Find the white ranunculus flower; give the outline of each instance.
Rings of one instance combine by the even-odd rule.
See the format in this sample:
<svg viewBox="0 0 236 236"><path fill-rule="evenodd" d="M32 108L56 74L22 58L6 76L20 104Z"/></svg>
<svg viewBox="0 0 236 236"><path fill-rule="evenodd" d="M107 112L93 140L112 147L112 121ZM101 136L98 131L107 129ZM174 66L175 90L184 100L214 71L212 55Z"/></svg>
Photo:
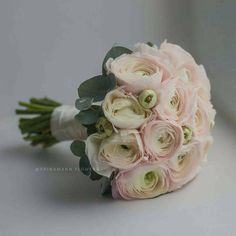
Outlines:
<svg viewBox="0 0 236 236"><path fill-rule="evenodd" d="M86 143L86 147L85 151L88 157L91 166L94 171L103 176L110 177L110 176L113 171L113 167L107 165L107 163L103 162L100 161L98 157L99 150L103 139L102 135L98 134L99 133L94 133L87 138Z"/></svg>
<svg viewBox="0 0 236 236"><path fill-rule="evenodd" d="M147 121L151 114L151 111L143 108L139 103L137 99L132 95L130 94L126 94L123 90L119 89L115 89L108 93L106 96L102 106L104 114L106 117L115 127L123 129L135 129L140 127L143 123Z"/></svg>
<svg viewBox="0 0 236 236"><path fill-rule="evenodd" d="M144 157L143 145L139 133L135 130L120 130L119 133L114 133L109 137L102 139L100 135L96 134L92 134L87 140L86 145L86 152L90 161L92 167L94 171L101 175L109 177L113 171L113 170L118 169L128 169L133 167L139 163Z"/></svg>
<svg viewBox="0 0 236 236"><path fill-rule="evenodd" d="M117 174L114 179L112 183L112 192L113 198L122 198L127 200L136 199L154 198L169 191L169 178L166 169L166 167L156 163L143 163L130 170L126 171L122 171Z"/></svg>
<svg viewBox="0 0 236 236"><path fill-rule="evenodd" d="M111 137L104 139L102 143L101 144L99 152L99 158L102 162L106 162L108 165L113 167L117 169L126 169L131 168L139 163L143 158L144 153L142 141L140 136L137 130L120 130L119 133L114 133Z"/></svg>

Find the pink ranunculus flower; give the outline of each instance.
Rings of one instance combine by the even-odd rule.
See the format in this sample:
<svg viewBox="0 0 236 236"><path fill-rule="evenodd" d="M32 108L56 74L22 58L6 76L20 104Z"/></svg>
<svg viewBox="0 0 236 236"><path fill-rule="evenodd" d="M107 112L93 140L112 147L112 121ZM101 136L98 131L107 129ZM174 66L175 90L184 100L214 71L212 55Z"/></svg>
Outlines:
<svg viewBox="0 0 236 236"><path fill-rule="evenodd" d="M207 135L209 136L202 137L198 140L201 144L202 157L202 161L205 162L207 162L207 157L209 150L213 143L213 137L211 135Z"/></svg>
<svg viewBox="0 0 236 236"><path fill-rule="evenodd" d="M197 101L196 94L190 85L177 77L175 79L169 80L163 82L159 92L159 101L155 109L160 119L165 120L171 120L176 122L181 125L183 124L193 115L197 105Z"/></svg>
<svg viewBox="0 0 236 236"><path fill-rule="evenodd" d="M159 57L159 51L157 46L155 45L151 46L146 43L137 43L134 46L134 48L133 52L136 53L144 55L151 55L155 57Z"/></svg>
<svg viewBox="0 0 236 236"><path fill-rule="evenodd" d="M204 136L209 134L211 130L211 129L214 125L214 121L216 113L210 101L203 101L200 99L198 99L197 107L196 107L193 118L194 118L194 128L196 136Z"/></svg>
<svg viewBox="0 0 236 236"><path fill-rule="evenodd" d="M181 77L179 78L186 81L188 81L191 85L192 83L194 90L195 88L199 89L200 88L199 92L200 92L202 96L204 92L204 97L210 98L210 83L205 70L203 66L201 65L197 65L197 64L194 59L189 53L179 46L174 44L168 43L166 41L162 43L158 52L158 55L165 64L167 64L168 68L172 68L171 73L175 76Z"/></svg>
<svg viewBox="0 0 236 236"><path fill-rule="evenodd" d="M105 176L110 177L112 172L117 169L128 169L133 167L137 164L144 159L144 153L142 141L140 136L137 130L119 130L119 133L114 133L109 137L105 138L101 138L101 136L96 133L89 136L86 142L86 152L89 159L92 167L94 171L101 175Z"/></svg>
<svg viewBox="0 0 236 236"><path fill-rule="evenodd" d="M173 122L168 121L154 120L146 124L142 131L144 145L146 152L151 158L151 159L158 160L162 160L169 159L179 151L183 144L183 134L181 126Z"/></svg>
<svg viewBox="0 0 236 236"><path fill-rule="evenodd" d="M172 70L174 70L180 67L184 64L188 63L192 64L196 62L195 61L194 59L189 53L179 46L174 44L168 43L166 42L168 41L164 41L160 46L160 48L158 52L158 56L160 57L162 61L170 67L172 67Z"/></svg>
<svg viewBox="0 0 236 236"><path fill-rule="evenodd" d="M115 89L108 93L107 94L104 101L102 106L104 114L109 121L117 128L126 129L134 129L138 128L143 124L150 118L151 114L151 110L147 109L145 109L141 106L136 98L136 97L129 93L128 93L121 89Z"/></svg>
<svg viewBox="0 0 236 236"><path fill-rule="evenodd" d="M124 54L114 59L109 59L106 64L107 73L113 73L117 78L119 86L124 86L125 90L132 92L137 94L146 89L151 89L156 90L160 85L161 81L165 80L170 77L170 73L167 66L161 63L158 57L154 55L155 49L154 49L147 45L139 45L133 53L129 54ZM149 47L149 51L147 48Z"/></svg>
<svg viewBox="0 0 236 236"><path fill-rule="evenodd" d="M165 193L169 191L169 178L168 173L165 166L160 164L154 163L143 163L131 169L126 171L120 171L114 178L112 182L112 194L113 198L120 198L128 200L137 199L153 198Z"/></svg>
<svg viewBox="0 0 236 236"><path fill-rule="evenodd" d="M197 94L205 100L210 100L210 83L205 70L203 66L202 65L198 65L195 63L190 63L186 64L183 64L181 67L177 68L174 74L180 78L180 80L182 80L190 84L192 88L192 90L198 91L197 92Z"/></svg>
<svg viewBox="0 0 236 236"><path fill-rule="evenodd" d="M171 191L178 189L191 180L199 173L203 160L203 154L202 149L203 147L200 142L196 141L195 141L190 144L183 146L179 152L168 161L169 170L171 183L171 188L170 186Z"/></svg>

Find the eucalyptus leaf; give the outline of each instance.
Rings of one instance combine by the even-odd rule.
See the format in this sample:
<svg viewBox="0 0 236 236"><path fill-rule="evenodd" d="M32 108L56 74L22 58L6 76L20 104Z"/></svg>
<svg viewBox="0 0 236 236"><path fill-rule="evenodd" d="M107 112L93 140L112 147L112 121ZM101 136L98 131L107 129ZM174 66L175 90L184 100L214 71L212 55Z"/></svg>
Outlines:
<svg viewBox="0 0 236 236"><path fill-rule="evenodd" d="M80 111L79 114L76 115L75 118L78 119L81 124L86 125L90 125L96 123L97 119L98 121L99 116L99 112L90 108L90 109L84 111Z"/></svg>
<svg viewBox="0 0 236 236"><path fill-rule="evenodd" d="M110 179L106 177L102 177L101 184L101 191L102 195L106 195L111 193L111 181Z"/></svg>
<svg viewBox="0 0 236 236"><path fill-rule="evenodd" d="M80 170L84 175L89 176L91 172L91 168L89 160L87 156L83 156L85 157L81 157L79 164Z"/></svg>
<svg viewBox="0 0 236 236"><path fill-rule="evenodd" d="M150 42L145 43L149 46L152 47L155 45L153 43L149 41Z"/></svg>
<svg viewBox="0 0 236 236"><path fill-rule="evenodd" d="M97 132L96 125L94 124L90 124L92 125L83 125L87 128L87 132L88 136L92 134Z"/></svg>
<svg viewBox="0 0 236 236"><path fill-rule="evenodd" d="M99 180L103 177L97 173L91 168L90 179L93 180Z"/></svg>
<svg viewBox="0 0 236 236"><path fill-rule="evenodd" d="M86 97L94 98L93 99L94 102L101 101L103 100L106 94L110 91L115 88L116 84L116 79L114 75L112 74L111 74L107 76L103 75L99 75L89 79L85 81L80 85L78 89L78 93L81 98Z"/></svg>
<svg viewBox="0 0 236 236"><path fill-rule="evenodd" d="M123 54L129 54L133 52L129 49L121 46L114 46L116 47L112 47L107 53L103 61L102 68L102 72L104 76L106 73L105 65L108 59L110 58L114 59L118 57Z"/></svg>
<svg viewBox="0 0 236 236"><path fill-rule="evenodd" d="M70 148L72 153L76 156L82 157L86 157L85 148L85 143L82 141L76 140L72 142Z"/></svg>
<svg viewBox="0 0 236 236"><path fill-rule="evenodd" d="M77 109L81 111L86 110L90 108L93 102L93 98L87 97L84 97L76 99L75 106Z"/></svg>

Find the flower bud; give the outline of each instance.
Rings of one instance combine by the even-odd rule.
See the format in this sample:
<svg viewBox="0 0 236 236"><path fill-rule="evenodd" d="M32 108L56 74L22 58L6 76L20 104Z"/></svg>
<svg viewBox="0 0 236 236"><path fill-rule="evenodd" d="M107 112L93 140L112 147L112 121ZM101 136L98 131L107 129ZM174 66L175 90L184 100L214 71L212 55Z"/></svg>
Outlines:
<svg viewBox="0 0 236 236"><path fill-rule="evenodd" d="M183 144L185 144L189 143L192 138L192 130L189 128L185 126L182 127L182 128L184 136L184 140Z"/></svg>
<svg viewBox="0 0 236 236"><path fill-rule="evenodd" d="M157 97L156 93L152 90L145 90L141 92L138 98L139 102L143 107L148 109L152 108L156 105L157 101Z"/></svg>
<svg viewBox="0 0 236 236"><path fill-rule="evenodd" d="M99 118L99 119L96 124L96 128L98 132L102 137L106 137L110 136L113 132L113 127L111 123L104 117L103 117Z"/></svg>

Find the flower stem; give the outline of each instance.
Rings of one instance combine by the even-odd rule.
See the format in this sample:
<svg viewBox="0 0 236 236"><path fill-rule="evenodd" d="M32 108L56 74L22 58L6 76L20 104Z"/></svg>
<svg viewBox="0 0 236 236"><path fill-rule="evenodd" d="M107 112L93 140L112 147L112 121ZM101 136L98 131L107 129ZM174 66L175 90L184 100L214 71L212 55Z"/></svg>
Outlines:
<svg viewBox="0 0 236 236"><path fill-rule="evenodd" d="M57 107L62 105L58 102L48 98L32 98L27 102L19 102L19 106L26 108L24 109L16 109L16 114L24 116L19 119L19 127L23 136L24 140L30 141L33 146L37 145L41 145L45 148L53 145L54 144L60 142L53 137L51 131L50 127L51 117L53 110Z"/></svg>

